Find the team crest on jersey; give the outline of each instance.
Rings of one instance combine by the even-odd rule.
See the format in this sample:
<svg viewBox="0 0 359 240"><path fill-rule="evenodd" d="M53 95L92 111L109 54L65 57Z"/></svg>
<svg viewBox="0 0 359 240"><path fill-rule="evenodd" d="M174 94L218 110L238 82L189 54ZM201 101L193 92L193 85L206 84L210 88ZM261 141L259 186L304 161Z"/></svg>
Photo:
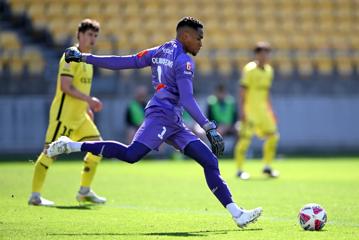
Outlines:
<svg viewBox="0 0 359 240"><path fill-rule="evenodd" d="M192 69L192 64L189 62L187 62L186 65L186 70L191 71Z"/></svg>

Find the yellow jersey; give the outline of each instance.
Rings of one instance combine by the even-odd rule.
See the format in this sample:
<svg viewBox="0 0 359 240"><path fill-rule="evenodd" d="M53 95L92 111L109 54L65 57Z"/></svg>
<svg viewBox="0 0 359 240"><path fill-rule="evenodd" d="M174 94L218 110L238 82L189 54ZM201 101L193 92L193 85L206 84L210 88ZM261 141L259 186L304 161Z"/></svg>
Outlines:
<svg viewBox="0 0 359 240"><path fill-rule="evenodd" d="M80 62L74 62L66 63L63 55L60 60L59 65L59 69L57 77L56 93L51 105L50 114L50 121L59 121L66 124L72 128L77 128L85 121L88 107L88 105L85 101L78 99L66 94L61 91L61 76L68 76L73 78L72 85L79 91L86 95L90 95L91 88L93 75L93 65Z"/></svg>
<svg viewBox="0 0 359 240"><path fill-rule="evenodd" d="M273 69L269 64L265 64L263 68L258 67L256 61L249 62L243 69L241 78L240 85L246 88L246 93L244 101L244 108L245 112L260 112L268 110L268 97L270 88L272 84L273 74Z"/></svg>

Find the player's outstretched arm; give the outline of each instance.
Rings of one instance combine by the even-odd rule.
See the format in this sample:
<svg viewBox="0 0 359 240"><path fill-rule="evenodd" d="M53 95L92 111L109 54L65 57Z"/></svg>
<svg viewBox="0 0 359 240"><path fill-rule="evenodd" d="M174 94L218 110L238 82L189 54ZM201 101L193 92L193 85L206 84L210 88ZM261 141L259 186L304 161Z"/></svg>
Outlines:
<svg viewBox="0 0 359 240"><path fill-rule="evenodd" d="M215 123L210 121L205 117L193 95L193 86L192 82L193 74L193 69L186 69L191 62L187 62L184 66L179 66L176 76L177 80L176 80L180 98L179 100L181 104L185 109L191 116L206 132L207 137L211 143L212 151L215 155L219 157L219 156L223 155L224 149L224 141L221 135L216 130L217 127Z"/></svg>
<svg viewBox="0 0 359 240"><path fill-rule="evenodd" d="M208 120L203 114L198 104L193 95L193 91L192 82L190 79L179 79L178 84L179 91L180 97L180 102L185 109L191 116L206 132L207 137L211 143L212 151L217 157L223 155L224 149L224 142L223 137L216 131L217 127L215 123Z"/></svg>
<svg viewBox="0 0 359 240"><path fill-rule="evenodd" d="M70 62L85 62L93 65L98 67L105 68L113 70L142 68L149 66L151 63L151 58L152 54L155 49L151 49L145 50L135 55L120 56L106 55L102 56L98 55L94 55L85 53L81 53L76 47L70 47L65 50L65 61L69 63Z"/></svg>

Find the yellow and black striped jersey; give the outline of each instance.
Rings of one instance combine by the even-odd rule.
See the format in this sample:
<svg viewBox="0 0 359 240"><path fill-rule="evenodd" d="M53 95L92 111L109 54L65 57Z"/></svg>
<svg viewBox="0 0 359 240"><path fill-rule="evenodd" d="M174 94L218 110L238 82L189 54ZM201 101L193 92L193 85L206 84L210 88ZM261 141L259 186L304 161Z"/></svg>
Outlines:
<svg viewBox="0 0 359 240"><path fill-rule="evenodd" d="M51 105L50 114L50 121L57 121L66 122L67 125L75 128L81 124L85 120L87 112L88 104L84 101L73 97L68 95L61 91L61 76L68 76L73 78L72 85L79 91L87 95L90 95L92 81L93 75L93 65L80 62L74 62L66 63L63 55L60 60L59 65L59 69L57 77L56 93Z"/></svg>

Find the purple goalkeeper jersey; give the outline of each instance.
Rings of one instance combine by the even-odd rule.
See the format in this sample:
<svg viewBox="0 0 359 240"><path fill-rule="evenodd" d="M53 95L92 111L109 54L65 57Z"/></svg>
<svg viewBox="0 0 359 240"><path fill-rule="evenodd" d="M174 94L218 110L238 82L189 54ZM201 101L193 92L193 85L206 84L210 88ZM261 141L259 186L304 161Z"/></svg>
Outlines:
<svg viewBox="0 0 359 240"><path fill-rule="evenodd" d="M119 69L142 68L150 66L152 70L152 84L156 92L146 106L146 114L157 111L159 108L171 111L182 118L183 107L189 113L196 122L202 126L209 121L203 114L193 96L193 81L195 65L190 56L186 54L182 44L177 40L172 40L160 46L145 50L135 55L123 56L103 56L87 55L86 62L96 66L115 70Z"/></svg>

